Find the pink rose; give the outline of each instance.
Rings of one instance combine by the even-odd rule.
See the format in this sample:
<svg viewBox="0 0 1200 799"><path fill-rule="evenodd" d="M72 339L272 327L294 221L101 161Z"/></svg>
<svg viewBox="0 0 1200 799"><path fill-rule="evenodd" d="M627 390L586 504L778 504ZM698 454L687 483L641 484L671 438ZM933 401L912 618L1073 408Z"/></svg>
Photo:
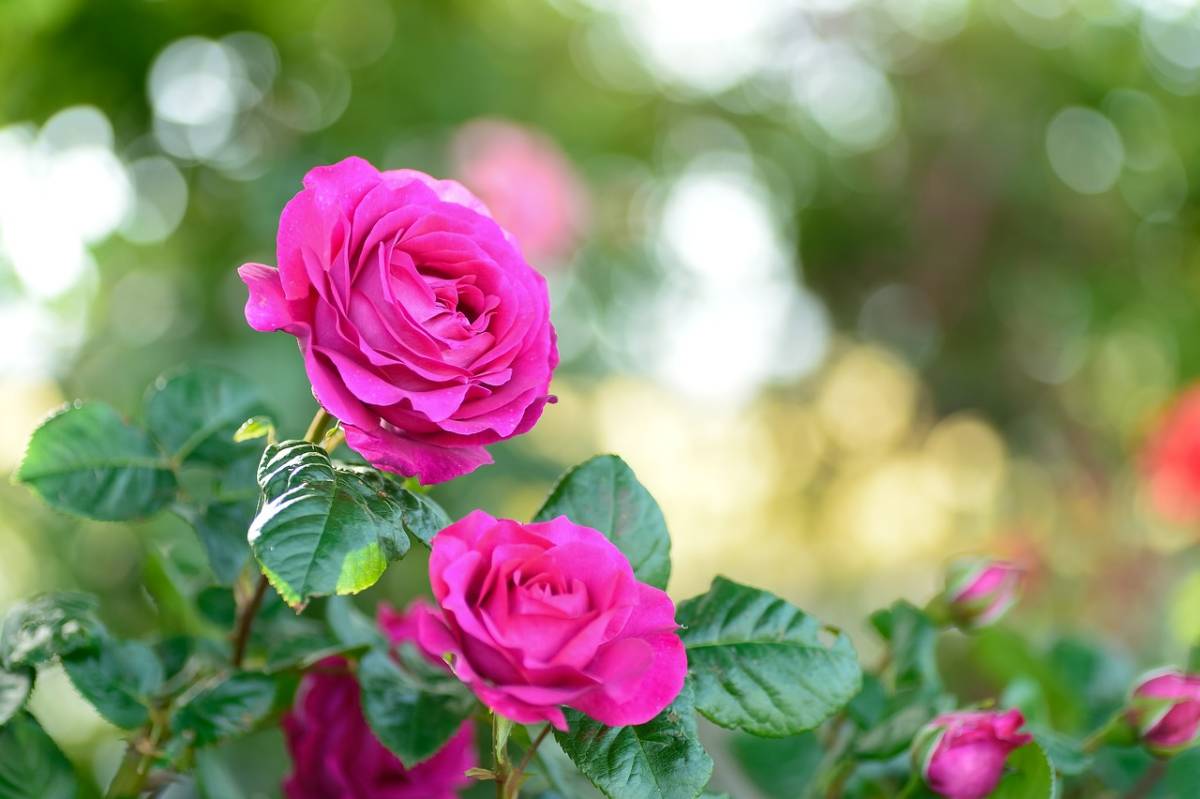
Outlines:
<svg viewBox="0 0 1200 799"><path fill-rule="evenodd" d="M1032 735L1017 731L1026 722L1020 710L1013 709L1008 711L968 711L949 713L934 719L918 734L913 747L914 762L927 786L948 799L983 799L995 790L1002 776L1005 761L1011 752L1033 740Z"/></svg>
<svg viewBox="0 0 1200 799"><path fill-rule="evenodd" d="M471 721L467 721L439 753L409 770L373 735L362 713L359 684L343 658L327 658L302 678L291 710L283 717L282 726L294 769L281 786L286 799L457 799L460 790L473 783L463 772L478 765ZM381 605L379 624L392 642L414 641L414 611L426 607L416 601L405 615Z"/></svg>
<svg viewBox="0 0 1200 799"><path fill-rule="evenodd" d="M1165 757L1174 755L1200 742L1200 675L1184 673L1176 670L1160 670L1142 677L1131 692L1126 712L1126 717L1146 749L1154 754Z"/></svg>
<svg viewBox="0 0 1200 799"><path fill-rule="evenodd" d="M589 205L586 189L571 163L554 142L539 133L507 121L483 118L470 121L456 132L452 146L456 174L475 190L492 211L497 222L516 235L532 261L541 265L563 259L570 255L583 228Z"/></svg>
<svg viewBox="0 0 1200 799"><path fill-rule="evenodd" d="M1141 469L1148 483L1151 504L1162 517L1174 523L1184 524L1200 520L1200 384L1190 388L1178 397L1146 444L1141 457Z"/></svg>
<svg viewBox="0 0 1200 799"><path fill-rule="evenodd" d="M946 586L943 595L951 617L961 628L976 629L991 625L1005 615L1017 601L1025 574L1024 569L1010 562L985 558L967 558L954 563L947 569Z"/></svg>
<svg viewBox="0 0 1200 799"><path fill-rule="evenodd" d="M304 179L305 188L284 207L278 234L278 268L246 263L238 272L250 289L245 318L260 331L283 330L297 337L314 392L321 405L340 420L349 446L377 467L429 483L444 482L492 461L483 447L530 430L549 400L548 385L558 358L544 279L526 263L514 238L493 221L486 207L460 184L407 169L382 173L358 157L313 170Z"/></svg>
<svg viewBox="0 0 1200 799"><path fill-rule="evenodd" d="M434 656L450 655L453 671L492 711L522 724L548 720L561 730L568 729L560 706L568 705L611 727L648 722L676 698L682 687L688 664L683 644L675 632L674 605L664 591L637 581L626 557L598 531L571 523L565 516L534 525L495 519L479 510L435 535L430 563L431 583L443 615L426 614L418 620L421 647Z"/></svg>

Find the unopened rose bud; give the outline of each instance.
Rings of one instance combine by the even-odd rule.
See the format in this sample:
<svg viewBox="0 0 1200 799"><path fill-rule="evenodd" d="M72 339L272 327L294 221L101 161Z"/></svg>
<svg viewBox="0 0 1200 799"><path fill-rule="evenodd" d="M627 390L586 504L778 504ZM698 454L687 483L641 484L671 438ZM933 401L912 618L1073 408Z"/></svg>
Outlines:
<svg viewBox="0 0 1200 799"><path fill-rule="evenodd" d="M1004 712L994 710L953 712L935 718L918 733L912 748L913 763L926 785L932 790L949 799L983 799L995 790L1003 774L1005 761L1011 752L1033 740L1032 735L1017 731L1026 722L1020 711L1014 709Z"/></svg>
<svg viewBox="0 0 1200 799"><path fill-rule="evenodd" d="M1011 562L981 558L972 558L957 561L948 568L945 589L940 599L950 619L958 626L967 629L977 629L991 625L1002 618L1017 601L1025 571Z"/></svg>
<svg viewBox="0 0 1200 799"><path fill-rule="evenodd" d="M1190 674L1171 669L1153 671L1142 677L1131 691L1125 712L1125 718L1145 748L1153 754L1163 757L1173 756L1195 745L1200 739L1200 674Z"/></svg>

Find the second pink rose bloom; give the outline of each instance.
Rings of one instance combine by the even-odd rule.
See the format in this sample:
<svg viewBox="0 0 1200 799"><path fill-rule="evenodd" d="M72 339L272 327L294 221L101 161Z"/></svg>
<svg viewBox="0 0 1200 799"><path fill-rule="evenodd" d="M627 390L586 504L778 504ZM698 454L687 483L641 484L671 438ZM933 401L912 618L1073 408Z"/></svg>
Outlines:
<svg viewBox="0 0 1200 799"><path fill-rule="evenodd" d="M681 691L687 669L686 652L676 632L675 607L664 591L638 581L624 555L603 534L560 517L543 523L522 524L475 511L434 537L429 574L442 615L426 614L419 619L419 643L430 655L447 656L457 676L493 711L518 723L549 721L562 731L568 728L560 706L570 706L609 726L644 724L664 709Z"/></svg>
<svg viewBox="0 0 1200 799"><path fill-rule="evenodd" d="M245 314L250 325L260 331L282 330L297 337L317 401L343 424L347 445L375 466L431 484L449 480L492 461L483 447L530 430L549 400L548 386L558 358L545 279L528 265L515 238L494 222L487 208L462 185L412 170L380 172L361 158L349 158L333 166L315 168L304 178L304 188L284 208L278 232L278 268L248 263L238 271L251 291Z"/></svg>

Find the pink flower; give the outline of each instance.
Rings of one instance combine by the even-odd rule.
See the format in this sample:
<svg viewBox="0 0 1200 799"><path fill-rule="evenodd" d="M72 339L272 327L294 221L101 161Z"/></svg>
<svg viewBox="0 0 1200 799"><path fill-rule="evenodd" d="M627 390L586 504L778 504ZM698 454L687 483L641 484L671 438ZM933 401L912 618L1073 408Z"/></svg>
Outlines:
<svg viewBox="0 0 1200 799"><path fill-rule="evenodd" d="M1135 686L1127 703L1126 718L1147 750L1159 756L1169 757L1193 746L1200 740L1200 675L1167 669L1144 675Z"/></svg>
<svg viewBox="0 0 1200 799"><path fill-rule="evenodd" d="M302 678L291 710L282 719L285 740L295 768L282 785L286 799L455 799L472 781L463 772L478 765L472 723L468 720L438 754L408 770L374 736L362 714L359 684L343 658L327 658ZM423 605L414 602L406 615L381 605L379 624L392 642L412 641L415 628L412 612Z"/></svg>
<svg viewBox="0 0 1200 799"><path fill-rule="evenodd" d="M518 237L531 260L540 265L564 259L570 255L583 227L589 203L586 189L570 162L554 142L539 133L507 121L482 118L467 123L455 135L452 146L456 174L488 205L498 223Z"/></svg>
<svg viewBox="0 0 1200 799"><path fill-rule="evenodd" d="M487 208L462 185L408 169L381 173L358 157L313 170L304 179L305 188L284 207L278 234L278 269L249 263L238 270L251 291L245 314L250 325L260 331L282 330L297 337L317 401L341 422L349 446L379 468L433 483L446 481L492 461L483 447L530 430L549 400L548 384L558 360L545 280L526 263L514 238L492 220Z"/></svg>
<svg viewBox="0 0 1200 799"><path fill-rule="evenodd" d="M927 786L948 799L983 799L995 790L1002 776L1005 761L1011 752L1033 740L1032 735L1017 731L1025 722L1020 710L1004 711L968 711L949 713L934 719L921 730L913 745L914 762Z"/></svg>
<svg viewBox="0 0 1200 799"><path fill-rule="evenodd" d="M430 561L431 583L443 615L424 614L419 620L419 642L432 656L450 655L453 669L483 703L502 716L524 724L548 720L561 730L568 729L560 706L568 705L609 726L641 724L662 711L681 691L687 667L686 654L676 631L673 603L663 591L637 581L626 557L598 531L571 523L565 516L534 525L495 519L479 510L437 533Z"/></svg>
<svg viewBox="0 0 1200 799"><path fill-rule="evenodd" d="M988 626L999 620L1016 603L1025 574L1024 569L1010 562L985 558L967 558L955 562L947 569L946 586L942 596L955 623L964 628L976 629Z"/></svg>
<svg viewBox="0 0 1200 799"><path fill-rule="evenodd" d="M1146 444L1141 457L1141 468L1149 485L1150 500L1156 511L1164 518L1175 523L1184 524L1200 520L1200 384L1190 388L1178 397Z"/></svg>

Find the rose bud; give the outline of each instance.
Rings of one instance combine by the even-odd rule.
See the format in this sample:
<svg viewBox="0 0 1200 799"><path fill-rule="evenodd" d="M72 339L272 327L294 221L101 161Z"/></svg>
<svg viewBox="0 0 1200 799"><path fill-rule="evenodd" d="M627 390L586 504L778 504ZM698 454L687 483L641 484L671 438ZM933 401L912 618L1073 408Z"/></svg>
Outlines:
<svg viewBox="0 0 1200 799"><path fill-rule="evenodd" d="M1014 709L1006 712L994 711L967 711L950 713L935 718L918 733L912 748L914 768L919 769L921 778L930 789L949 799L983 799L995 790L1003 774L1005 761L1011 752L1033 740L1032 735L1017 731L1025 722L1021 711Z"/></svg>
<svg viewBox="0 0 1200 799"><path fill-rule="evenodd" d="M1167 669L1152 672L1142 677L1131 691L1125 713L1126 719L1145 748L1153 754L1163 757L1175 755L1200 741L1200 674L1190 674L1175 670Z"/></svg>
<svg viewBox="0 0 1200 799"><path fill-rule="evenodd" d="M1016 603L1024 576L1024 570L1009 562L984 558L970 558L953 562L947 570L945 589L939 599L953 623L965 629L979 629L995 623Z"/></svg>
<svg viewBox="0 0 1200 799"><path fill-rule="evenodd" d="M473 781L463 775L466 770L478 766L472 723L467 721L443 748L432 757L408 769L375 738L362 713L359 683L343 658L327 658L302 677L292 708L283 718L282 726L293 769L281 786L286 799L368 799L455 799ZM380 626L392 642L415 642L414 603L405 614L380 605Z"/></svg>
<svg viewBox="0 0 1200 799"><path fill-rule="evenodd" d="M551 398L547 389L558 358L545 280L527 264L515 239L492 220L488 209L462 185L411 170L380 172L360 158L349 158L333 166L315 168L304 178L304 188L283 209L278 236L278 268L248 263L238 270L250 293L245 312L248 323L259 331L284 331L297 337L315 397L324 409L340 420L347 445L376 467L432 484L449 480L493 461L483 447L530 430Z"/></svg>
<svg viewBox="0 0 1200 799"><path fill-rule="evenodd" d="M1157 513L1169 522L1185 524L1200 520L1200 385L1196 385L1183 392L1167 411L1157 428L1150 436L1141 454L1140 467L1148 486L1150 502Z"/></svg>
<svg viewBox="0 0 1200 799"><path fill-rule="evenodd" d="M676 630L674 605L665 592L637 580L625 555L599 531L574 524L565 517L531 525L497 519L476 510L434 536L429 568L433 590L442 612L419 617L419 641L428 654L447 658L458 677L494 712L519 723L549 721L562 731L568 728L560 706L569 705L608 726L644 724L665 708L681 691L687 668L686 652Z"/></svg>

